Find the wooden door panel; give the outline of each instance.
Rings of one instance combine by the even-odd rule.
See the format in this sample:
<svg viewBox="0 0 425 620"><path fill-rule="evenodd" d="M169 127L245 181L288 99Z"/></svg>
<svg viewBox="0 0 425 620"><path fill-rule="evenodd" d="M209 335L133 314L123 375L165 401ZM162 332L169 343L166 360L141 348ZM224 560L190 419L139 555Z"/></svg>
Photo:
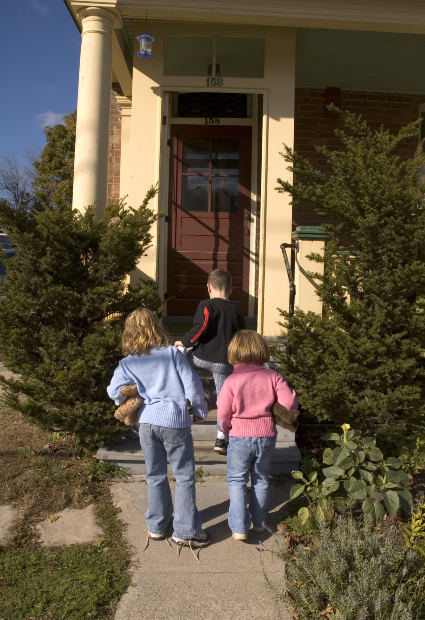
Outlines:
<svg viewBox="0 0 425 620"><path fill-rule="evenodd" d="M200 253L216 253L239 252L241 243L241 236L233 237L228 241L222 238L223 235L230 233L222 230L220 232L220 237L213 237L211 234L207 235L182 235L180 241L182 250L181 251L182 256L188 257L189 253L193 252Z"/></svg>
<svg viewBox="0 0 425 620"><path fill-rule="evenodd" d="M198 302L206 296L206 282L208 274L213 269L222 268L231 271L233 280L233 299L239 303L243 312L247 313L249 277L249 241L251 142L251 128L222 126L214 127L180 125L172 128L172 147L170 173L170 215L168 271L167 291L168 295L167 314L172 315L192 315Z"/></svg>

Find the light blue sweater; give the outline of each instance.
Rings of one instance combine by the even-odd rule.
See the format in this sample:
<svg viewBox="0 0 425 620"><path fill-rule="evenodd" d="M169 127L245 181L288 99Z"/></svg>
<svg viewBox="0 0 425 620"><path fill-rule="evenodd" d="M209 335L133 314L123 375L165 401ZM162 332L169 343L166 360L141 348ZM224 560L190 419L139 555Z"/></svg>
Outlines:
<svg viewBox="0 0 425 620"><path fill-rule="evenodd" d="M208 413L207 405L199 376L191 367L183 354L173 346L152 348L148 354L129 355L120 361L107 388L108 395L114 400L116 405L120 405L125 399L119 391L122 386L135 383L139 393L144 400L144 404L141 408L138 421L171 428L182 428L189 427L192 423L188 410L186 399L190 401L193 413L196 417L205 418Z"/></svg>

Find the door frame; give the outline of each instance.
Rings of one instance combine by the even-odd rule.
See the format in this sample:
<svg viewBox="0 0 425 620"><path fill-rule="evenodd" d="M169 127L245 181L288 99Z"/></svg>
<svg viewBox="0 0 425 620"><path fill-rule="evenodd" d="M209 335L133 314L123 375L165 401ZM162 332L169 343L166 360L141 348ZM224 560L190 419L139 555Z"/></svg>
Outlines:
<svg viewBox="0 0 425 620"><path fill-rule="evenodd" d="M238 92L253 95L252 118L222 118L219 125L244 126L250 126L252 139L251 148L251 190L250 211L251 217L249 251L249 290L248 317L257 317L256 303L261 285L261 271L262 233L259 229L260 223L264 216L265 198L265 153L267 124L266 119L266 92L259 89L247 90L226 88L224 92ZM172 126L181 124L188 125L205 125L205 118L177 118L171 116L171 105L170 101L172 92L223 92L216 89L175 87L161 89L161 116L162 120L159 150L160 166L159 185L161 189L159 196L159 209L166 217L161 218L159 224L159 238L153 242L157 249L159 285L159 293L161 297L165 298L167 287L167 271L169 240L169 222L170 162L170 141ZM263 96L263 106L262 119L258 118L258 95ZM259 157L262 161L260 174L258 174L258 167ZM259 120L262 121L262 131L259 135ZM168 312L164 311L165 317Z"/></svg>

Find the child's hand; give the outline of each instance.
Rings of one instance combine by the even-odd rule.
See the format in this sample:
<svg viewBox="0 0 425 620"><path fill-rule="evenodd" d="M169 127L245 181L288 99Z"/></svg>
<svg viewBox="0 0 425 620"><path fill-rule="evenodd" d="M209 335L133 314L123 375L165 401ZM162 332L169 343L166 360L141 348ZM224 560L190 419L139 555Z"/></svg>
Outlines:
<svg viewBox="0 0 425 620"><path fill-rule="evenodd" d="M177 347L182 347L184 346L182 342L178 340L176 342L175 340L174 346Z"/></svg>
<svg viewBox="0 0 425 620"><path fill-rule="evenodd" d="M202 418L196 417L198 416L193 415L193 423L196 424L200 424L204 423L205 420Z"/></svg>

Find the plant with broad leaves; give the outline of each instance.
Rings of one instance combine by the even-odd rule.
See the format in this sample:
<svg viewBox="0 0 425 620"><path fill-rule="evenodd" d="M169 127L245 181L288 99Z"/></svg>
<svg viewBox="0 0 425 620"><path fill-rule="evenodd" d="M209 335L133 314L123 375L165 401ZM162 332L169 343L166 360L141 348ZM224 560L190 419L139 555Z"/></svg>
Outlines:
<svg viewBox="0 0 425 620"><path fill-rule="evenodd" d="M343 434L333 433L325 435L321 439L335 443L335 448L327 447L323 452L322 458L323 464L317 470L310 472L306 478L301 471L293 471L292 476L299 482L291 488L290 500L303 495L308 499L308 506L301 507L298 512L298 517L303 525L312 517L319 522L324 520L326 512L332 507L332 499L342 498L356 502L361 500L363 513L372 517L376 523L382 522L385 515L395 515L400 508L409 515L412 509L412 498L408 486L408 476L401 468L402 462L394 457L385 458L373 437L363 437L360 431L351 429L349 424L342 424Z"/></svg>

